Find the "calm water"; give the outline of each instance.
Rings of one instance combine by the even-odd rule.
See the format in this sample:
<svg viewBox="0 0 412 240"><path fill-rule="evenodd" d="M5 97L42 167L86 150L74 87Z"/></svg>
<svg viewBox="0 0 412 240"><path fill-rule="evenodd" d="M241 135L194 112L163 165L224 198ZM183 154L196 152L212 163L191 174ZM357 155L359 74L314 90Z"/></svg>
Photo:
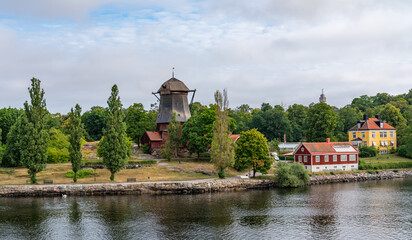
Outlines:
<svg viewBox="0 0 412 240"><path fill-rule="evenodd" d="M324 185L292 190L275 190L187 195L159 196L120 196L98 197L37 198L0 198L0 239L179 239L388 239L412 239L412 179L376 182L337 184Z"/></svg>

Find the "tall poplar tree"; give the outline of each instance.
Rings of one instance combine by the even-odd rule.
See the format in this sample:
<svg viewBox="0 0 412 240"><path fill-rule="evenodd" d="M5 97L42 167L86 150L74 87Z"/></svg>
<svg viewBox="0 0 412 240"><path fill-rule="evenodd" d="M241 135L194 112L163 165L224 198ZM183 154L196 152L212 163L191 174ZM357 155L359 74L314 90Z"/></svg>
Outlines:
<svg viewBox="0 0 412 240"><path fill-rule="evenodd" d="M32 77L31 82L31 88L28 89L30 94L31 101L30 104L26 101L24 104L24 113L22 116L22 125L23 133L20 146L21 148L21 159L24 167L28 168L28 172L30 176L31 183L37 183L36 174L45 168L47 160L47 149L49 137L48 131L45 128L45 122L47 113L46 104L44 97L44 90L40 86L40 80Z"/></svg>
<svg viewBox="0 0 412 240"><path fill-rule="evenodd" d="M126 125L124 122L125 116L122 110L122 105L120 100L119 93L117 85L113 85L111 91L111 95L107 101L108 105L108 119L106 128L103 131L103 138L99 145L101 154L103 158L103 162L106 167L111 173L110 178L113 182L115 173L121 170L126 164L126 160L129 152L127 139L126 132Z"/></svg>
<svg viewBox="0 0 412 240"><path fill-rule="evenodd" d="M212 141L210 153L211 155L211 161L214 165L217 171L220 178L225 178L225 170L229 167L233 166L234 162L234 152L233 141L230 137L229 127L228 106L227 92L224 88L223 94L219 91L215 91L215 101L217 106L216 113L216 118L214 122L213 136Z"/></svg>
<svg viewBox="0 0 412 240"><path fill-rule="evenodd" d="M84 130L83 125L81 121L81 107L77 104L76 104L75 109L74 111L72 107L70 112L69 115L71 122L69 130L70 128L70 133L69 140L70 144L69 151L69 157L72 165L72 169L74 173L73 181L77 183L77 173L80 168L82 158L81 149L81 139L84 133Z"/></svg>

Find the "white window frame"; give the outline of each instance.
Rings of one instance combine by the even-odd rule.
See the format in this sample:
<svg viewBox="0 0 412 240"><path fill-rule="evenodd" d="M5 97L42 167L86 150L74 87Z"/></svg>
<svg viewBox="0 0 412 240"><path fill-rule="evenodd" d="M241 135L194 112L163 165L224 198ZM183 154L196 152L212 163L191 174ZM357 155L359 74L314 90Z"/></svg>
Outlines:
<svg viewBox="0 0 412 240"><path fill-rule="evenodd" d="M392 130L390 133L390 138L394 138L394 132Z"/></svg>
<svg viewBox="0 0 412 240"><path fill-rule="evenodd" d="M372 134L372 138L375 138L376 136L375 131L373 131Z"/></svg>
<svg viewBox="0 0 412 240"><path fill-rule="evenodd" d="M329 155L324 155L324 160L325 162L329 162Z"/></svg>
<svg viewBox="0 0 412 240"><path fill-rule="evenodd" d="M347 155L341 155L341 162L346 162L347 160Z"/></svg>
<svg viewBox="0 0 412 240"><path fill-rule="evenodd" d="M307 160L307 156L304 156L304 161L306 164Z"/></svg>
<svg viewBox="0 0 412 240"><path fill-rule="evenodd" d="M320 156L318 155L314 157L317 157L315 158L317 163L321 162L320 161Z"/></svg>
<svg viewBox="0 0 412 240"><path fill-rule="evenodd" d="M356 138L356 132L352 132L352 138Z"/></svg>
<svg viewBox="0 0 412 240"><path fill-rule="evenodd" d="M365 138L365 132L361 132L361 138Z"/></svg>
<svg viewBox="0 0 412 240"><path fill-rule="evenodd" d="M380 138L383 138L383 132L381 130L380 134Z"/></svg>
<svg viewBox="0 0 412 240"><path fill-rule="evenodd" d="M298 161L301 162L302 162L302 156L300 154L298 157Z"/></svg>
<svg viewBox="0 0 412 240"><path fill-rule="evenodd" d="M337 162L337 155L333 155L333 162Z"/></svg>
<svg viewBox="0 0 412 240"><path fill-rule="evenodd" d="M356 161L356 155L355 154L351 154L350 156L349 154L349 161Z"/></svg>

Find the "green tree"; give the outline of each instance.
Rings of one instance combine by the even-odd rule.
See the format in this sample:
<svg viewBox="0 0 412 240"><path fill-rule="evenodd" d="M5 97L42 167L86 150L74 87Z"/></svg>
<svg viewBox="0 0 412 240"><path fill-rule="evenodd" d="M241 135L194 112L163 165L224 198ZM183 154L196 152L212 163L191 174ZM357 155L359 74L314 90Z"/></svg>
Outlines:
<svg viewBox="0 0 412 240"><path fill-rule="evenodd" d="M166 149L163 151L168 151L168 152L173 154L175 158L176 157L178 156L178 151L180 147L181 143L181 140L182 126L177 120L177 116L175 112L173 112L171 121L169 123L167 130L167 137L166 142L164 148ZM170 156L168 159L170 160Z"/></svg>
<svg viewBox="0 0 412 240"><path fill-rule="evenodd" d="M117 85L114 85L111 90L111 95L107 101L108 105L108 114L107 125L103 132L104 136L102 140L99 145L100 150L103 162L106 167L111 173L110 179L114 181L115 174L123 168L126 164L127 157L130 150L128 147L126 131L126 124L123 122L125 117L122 109L122 105L120 100L119 93Z"/></svg>
<svg viewBox="0 0 412 240"><path fill-rule="evenodd" d="M22 160L21 157L21 140L23 137L24 132L23 131L22 119L23 117L24 116L20 115L10 129L8 134L7 135L7 139L5 148L5 152L2 165L8 167L19 167L23 166Z"/></svg>
<svg viewBox="0 0 412 240"><path fill-rule="evenodd" d="M236 121L236 129L232 132L237 134L243 131L245 131L249 130L252 119L252 113L253 109L248 105L247 104L243 104L236 108L237 109L231 110L229 112L229 116Z"/></svg>
<svg viewBox="0 0 412 240"><path fill-rule="evenodd" d="M387 103L381 112L382 118L382 119L387 121L390 125L396 128L405 126L406 124L406 120L401 113L399 109L392 105L393 104Z"/></svg>
<svg viewBox="0 0 412 240"><path fill-rule="evenodd" d="M215 98L215 102L217 107L216 112L216 118L213 124L213 136L210 153L211 155L211 161L214 165L219 174L220 179L225 177L225 170L229 167L233 166L234 162L234 153L233 142L230 137L229 128L228 105L227 91L224 88L223 95L220 91L216 91L214 96Z"/></svg>
<svg viewBox="0 0 412 240"><path fill-rule="evenodd" d="M279 147L280 141L276 139L272 139L274 140L271 140L268 144L270 152L275 152L279 153L280 149Z"/></svg>
<svg viewBox="0 0 412 240"><path fill-rule="evenodd" d="M338 114L339 116L339 121L343 128L343 132L347 133L348 130L357 124L358 121L362 119L362 113L358 110L350 105L347 105L339 110Z"/></svg>
<svg viewBox="0 0 412 240"><path fill-rule="evenodd" d="M107 126L108 116L108 110L99 106L94 106L90 110L85 112L82 116L82 121L84 125L84 127L91 139L96 141L101 139L103 135L103 129Z"/></svg>
<svg viewBox="0 0 412 240"><path fill-rule="evenodd" d="M10 129L17 120L17 118L21 115L22 111L22 110L8 107L10 108L6 108L0 109L0 129L2 129L1 142L6 145L7 135L10 130Z"/></svg>
<svg viewBox="0 0 412 240"><path fill-rule="evenodd" d="M370 97L366 95L363 95L358 98L354 98L351 104L354 107L362 111L363 112L367 112L365 111L369 108L372 109L376 106L374 102L375 98L376 97Z"/></svg>
<svg viewBox="0 0 412 240"><path fill-rule="evenodd" d="M201 110L206 108L208 107L203 105L199 102L195 102L190 105L190 112L192 117L197 115Z"/></svg>
<svg viewBox="0 0 412 240"><path fill-rule="evenodd" d="M305 124L306 122L308 107L298 104L294 104L288 108L286 112L288 118L291 124L292 132L292 137L291 141L299 141L303 139L304 137L304 131L306 128Z"/></svg>
<svg viewBox="0 0 412 240"><path fill-rule="evenodd" d="M1 136L2 130L1 128L0 131L0 163L1 165L2 161L5 150L2 143L1 139L2 135Z"/></svg>
<svg viewBox="0 0 412 240"><path fill-rule="evenodd" d="M276 166L275 177L275 181L279 186L284 187L297 187L302 186L310 182L310 178L307 172L301 163L293 163L279 162Z"/></svg>
<svg viewBox="0 0 412 240"><path fill-rule="evenodd" d="M216 118L215 110L211 108L203 108L195 115L188 119L184 124L182 128L182 143L184 143L188 149L190 153L196 153L199 160L201 153L206 152L207 148L211 145L213 134L213 124Z"/></svg>
<svg viewBox="0 0 412 240"><path fill-rule="evenodd" d="M236 144L235 151L235 164L234 166L239 172L248 168L253 168L253 177L255 177L255 173L258 172L267 173L271 166L273 162L273 158L269 158L269 149L267 144L267 140L262 133L261 133L256 129L252 129L241 133L239 138Z"/></svg>
<svg viewBox="0 0 412 240"><path fill-rule="evenodd" d="M308 128L306 136L308 141L313 142L322 142L326 140L326 138L333 138L334 132L337 122L337 115L330 106L325 103L318 103L309 108L308 113L307 124Z"/></svg>
<svg viewBox="0 0 412 240"><path fill-rule="evenodd" d="M49 131L49 140L47 150L47 162L50 163L61 163L68 162L69 160L69 151L68 149L70 144L67 136L60 131L60 130L55 128L51 128Z"/></svg>
<svg viewBox="0 0 412 240"><path fill-rule="evenodd" d="M47 160L47 150L49 135L45 127L45 119L47 114L46 103L44 97L44 90L40 86L40 80L33 78L31 80L31 88L28 89L30 94L31 104L26 101L24 104L24 113L22 116L22 125L23 133L21 141L21 159L24 167L28 168L28 172L32 183L37 183L36 174L45 168Z"/></svg>
<svg viewBox="0 0 412 240"><path fill-rule="evenodd" d="M81 162L82 158L81 148L82 144L82 139L84 132L83 123L82 125L81 118L81 107L77 104L76 103L75 109L71 108L71 113L70 111L69 116L71 121L70 128L70 133L69 140L70 144L69 151L69 156L72 166L72 171L74 172L73 181L77 183L77 174L80 169Z"/></svg>
<svg viewBox="0 0 412 240"><path fill-rule="evenodd" d="M258 129L262 133L263 133L266 138L271 139L277 138L278 139L283 139L285 133L288 139L292 139L292 130L290 122L286 115L285 111L282 107L278 105L273 108L267 103L263 103L260 111L254 114L252 118L251 127Z"/></svg>
<svg viewBox="0 0 412 240"><path fill-rule="evenodd" d="M156 127L155 121L153 121L153 119L150 114L150 111L148 112L144 109L143 104L139 103L134 103L134 104L130 106L127 110L126 118L127 132L128 136L132 138L132 140L140 146L141 142L141 138L143 135L145 131L154 131Z"/></svg>

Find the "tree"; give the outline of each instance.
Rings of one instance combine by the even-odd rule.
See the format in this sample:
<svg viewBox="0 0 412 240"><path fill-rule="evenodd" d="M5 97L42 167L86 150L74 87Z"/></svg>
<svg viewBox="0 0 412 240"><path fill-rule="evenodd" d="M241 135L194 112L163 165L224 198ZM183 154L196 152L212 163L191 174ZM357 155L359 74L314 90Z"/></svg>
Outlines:
<svg viewBox="0 0 412 240"><path fill-rule="evenodd" d="M21 157L21 140L23 137L24 132L23 131L22 119L23 117L24 116L20 115L10 129L8 134L7 135L7 139L6 143L4 156L2 165L8 167L18 167L23 166L22 160Z"/></svg>
<svg viewBox="0 0 412 240"><path fill-rule="evenodd" d="M140 141L145 131L151 131L155 130L156 126L155 121L152 119L150 114L144 109L143 104L139 103L134 103L134 104L130 106L127 110L126 118L127 132L128 136L132 138L132 140L140 146Z"/></svg>
<svg viewBox="0 0 412 240"><path fill-rule="evenodd" d="M162 154L164 155L165 153L169 154L169 156L165 158L169 159L170 161L170 154L171 154L175 157L179 156L178 155L178 151L180 147L181 143L180 138L182 130L182 127L180 123L176 120L177 116L175 112L173 112L171 121L169 123L167 130L167 138L164 147L163 151L166 151Z"/></svg>
<svg viewBox="0 0 412 240"><path fill-rule="evenodd" d="M1 140L2 134L1 136L2 130L1 128L0 131L0 163L1 165L2 161L5 149L4 148Z"/></svg>
<svg viewBox="0 0 412 240"><path fill-rule="evenodd" d="M405 126L406 124L406 120L402 115L399 109L392 105L393 104L387 103L381 112L382 118L382 119L387 121L390 125L396 128Z"/></svg>
<svg viewBox="0 0 412 240"><path fill-rule="evenodd" d="M304 138L304 134L306 119L307 117L308 107L302 105L296 104L294 104L288 108L286 112L288 118L291 124L292 132L292 141L299 141Z"/></svg>
<svg viewBox="0 0 412 240"><path fill-rule="evenodd" d="M349 129L356 125L358 121L362 119L362 113L358 110L349 105L347 105L339 110L338 114L339 116L339 121L340 121L343 128L342 130L346 133Z"/></svg>
<svg viewBox="0 0 412 240"><path fill-rule="evenodd" d="M235 120L236 124L236 129L232 132L235 133L240 133L240 132L249 130L252 118L252 110L253 110L250 106L246 104L243 104L236 108L237 109L231 110L229 112L229 116Z"/></svg>
<svg viewBox="0 0 412 240"><path fill-rule="evenodd" d="M235 153L236 154L234 167L239 171L244 170L251 167L253 170L253 177L255 177L255 173L258 172L267 173L271 166L273 162L273 158L269 158L269 149L267 144L267 140L262 133L261 133L256 129L252 129L241 133L239 138L236 144Z"/></svg>
<svg viewBox="0 0 412 240"><path fill-rule="evenodd" d="M77 172L79 171L81 163L82 157L81 149L82 143L81 143L84 132L83 123L82 125L81 118L81 107L77 104L76 103L75 109L71 108L71 113L70 111L69 116L71 121L70 128L70 133L69 140L70 144L69 151L69 156L72 166L72 170L74 173L73 181L77 183Z"/></svg>
<svg viewBox="0 0 412 240"><path fill-rule="evenodd" d="M30 94L31 104L26 101L24 104L24 113L22 116L22 130L21 149L21 159L24 167L28 168L28 172L32 183L37 183L36 174L45 168L47 160L47 150L49 135L45 127L45 119L47 114L46 103L44 97L44 90L40 86L40 80L33 78L31 80L31 88L28 89Z"/></svg>
<svg viewBox="0 0 412 240"><path fill-rule="evenodd" d="M309 108L308 113L307 124L308 128L306 136L307 140L311 142L322 142L326 140L326 138L332 138L333 136L337 121L337 114L333 111L331 107L325 103L318 103Z"/></svg>
<svg viewBox="0 0 412 240"><path fill-rule="evenodd" d="M279 147L280 141L276 139L271 140L268 144L269 150L271 152L275 152L279 153L280 149Z"/></svg>
<svg viewBox="0 0 412 240"><path fill-rule="evenodd" d="M263 133L266 138L271 139L277 138L278 139L283 139L285 133L288 139L292 139L292 130L290 122L286 115L285 111L282 107L278 105L273 108L269 105L267 103L263 103L260 111L254 114L252 118L251 127L258 129L262 133Z"/></svg>
<svg viewBox="0 0 412 240"><path fill-rule="evenodd" d="M368 108L372 108L376 106L374 102L375 98L376 97L370 97L366 95L363 95L358 98L354 98L351 104L353 107L357 108L363 112L365 112Z"/></svg>
<svg viewBox="0 0 412 240"><path fill-rule="evenodd" d="M207 148L211 145L213 134L213 124L216 118L216 114L214 109L210 108L203 108L195 115L188 119L183 125L182 130L181 142L185 144L188 149L190 153L196 153L199 160L201 153L206 152Z"/></svg>
<svg viewBox="0 0 412 240"><path fill-rule="evenodd" d="M276 168L275 177L275 181L279 186L284 187L297 187L302 186L310 182L310 178L307 171L306 171L301 163L294 163L278 162Z"/></svg>
<svg viewBox="0 0 412 240"><path fill-rule="evenodd" d="M190 112L192 117L197 115L201 110L207 108L207 106L203 106L200 102L195 102L190 105Z"/></svg>
<svg viewBox="0 0 412 240"><path fill-rule="evenodd" d="M216 118L213 124L213 136L210 153L211 155L211 161L214 165L217 171L220 178L225 178L225 170L229 167L233 166L234 162L234 153L233 142L230 137L229 126L228 107L228 103L227 92L225 88L222 95L221 91L216 91L214 96L215 98L215 102L217 107L216 112Z"/></svg>
<svg viewBox="0 0 412 240"><path fill-rule="evenodd" d="M119 93L117 85L113 85L111 91L111 95L107 101L108 105L108 115L107 124L103 132L103 138L100 143L99 146L103 162L106 167L111 173L110 180L114 181L115 174L123 168L126 164L126 160L129 152L126 133L126 124L123 122L125 117L122 109L122 105L120 100Z"/></svg>
<svg viewBox="0 0 412 240"><path fill-rule="evenodd" d="M49 140L47 150L47 162L50 163L59 163L68 162L69 160L69 149L70 144L67 136L60 131L60 130L53 127L49 130Z"/></svg>
<svg viewBox="0 0 412 240"><path fill-rule="evenodd" d="M82 116L82 122L84 123L84 127L89 136L90 136L91 140L96 140L94 141L100 140L103 135L103 129L107 126L108 114L108 110L103 108L99 106L94 106L90 110L85 112Z"/></svg>
<svg viewBox="0 0 412 240"><path fill-rule="evenodd" d="M16 121L19 116L21 115L22 111L22 110L8 107L10 108L6 108L0 109L0 129L2 129L1 142L4 144L6 144L7 139L7 135L10 130L10 129Z"/></svg>

